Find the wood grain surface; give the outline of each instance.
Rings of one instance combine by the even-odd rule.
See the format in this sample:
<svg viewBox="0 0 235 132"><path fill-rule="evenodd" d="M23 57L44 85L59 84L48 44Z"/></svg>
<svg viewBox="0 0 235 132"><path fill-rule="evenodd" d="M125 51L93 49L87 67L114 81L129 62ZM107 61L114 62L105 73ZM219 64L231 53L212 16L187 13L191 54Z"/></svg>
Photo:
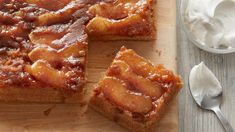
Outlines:
<svg viewBox="0 0 235 132"><path fill-rule="evenodd" d="M49 131L47 132L61 131L74 132L72 131L85 132L115 132L126 131L125 129L110 121L98 113L89 108L87 112L83 115L79 114L79 106L66 104L26 104L0 104L0 132L17 131L15 132L24 131ZM168 68L176 71L176 14L176 0L158 0L157 9L158 17L157 24L158 36L156 41L132 41L98 42L94 41L89 43L88 66L88 81L87 88L89 89L93 88L93 86L100 78L112 61L115 55L123 44L128 48L132 48L139 54L157 64L162 63ZM156 129L157 132L178 132L178 106L177 99L176 99L170 103L169 108Z"/></svg>
<svg viewBox="0 0 235 132"><path fill-rule="evenodd" d="M191 69L194 65L198 64L203 60L207 66L214 72L218 79L221 83L223 87L223 101L221 107L221 109L225 116L230 122L235 129L235 54L219 55L206 52L200 49L195 46L187 39L186 35L183 31L178 18L177 20L177 45L178 49L177 53L178 57L178 71L182 76L184 80L185 84L185 88L181 92L179 96L179 107L180 115L179 119L180 127L180 132L222 132L224 131L221 125L214 114L209 111L200 109L196 104L190 94L188 83L188 76ZM177 0L177 11L179 11L179 6L180 0Z"/></svg>

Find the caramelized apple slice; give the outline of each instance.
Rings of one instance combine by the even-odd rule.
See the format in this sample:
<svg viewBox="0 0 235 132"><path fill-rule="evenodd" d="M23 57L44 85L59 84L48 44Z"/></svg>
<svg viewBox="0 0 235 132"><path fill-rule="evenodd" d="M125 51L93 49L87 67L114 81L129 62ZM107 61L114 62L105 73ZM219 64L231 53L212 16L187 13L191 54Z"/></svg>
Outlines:
<svg viewBox="0 0 235 132"><path fill-rule="evenodd" d="M26 69L27 73L28 72L38 80L47 84L48 84L52 86L61 87L66 87L66 77L65 73L64 73L53 68L46 62L41 60L39 60L35 62L30 68L28 66Z"/></svg>
<svg viewBox="0 0 235 132"><path fill-rule="evenodd" d="M29 36L32 43L37 44L41 44L50 45L51 47L55 47L51 45L52 41L53 41L60 38L60 36L61 38L63 34L59 35L61 34L52 33L44 34L34 34L32 31Z"/></svg>
<svg viewBox="0 0 235 132"><path fill-rule="evenodd" d="M137 35L141 35L141 34L145 35L149 33L148 27L146 26L149 26L146 21L140 15L134 14L132 15L120 20L115 20L97 16L90 21L87 26L88 35L89 34L95 36L98 34L101 35L107 35L105 34L111 35L115 34L124 35L130 35L128 36ZM133 30L133 27L135 27L135 29L134 31L130 32L131 28Z"/></svg>
<svg viewBox="0 0 235 132"><path fill-rule="evenodd" d="M66 45L71 45L75 43L79 44L86 45L86 43L81 43L87 41L87 35L84 30L85 30L85 28L84 24L86 20L87 19L78 19L72 24L63 24L48 26L39 27L32 31L29 36L30 39L33 44L47 45L55 49L60 49L64 47Z"/></svg>
<svg viewBox="0 0 235 132"><path fill-rule="evenodd" d="M58 39L60 39L66 34L66 30L68 30L69 26L69 24L60 24L58 25L54 25L46 27L47 26L39 27L37 28L30 33L29 36L30 39L33 44L43 44L51 46L49 47L57 48L60 46L58 45L53 45L52 42Z"/></svg>
<svg viewBox="0 0 235 132"><path fill-rule="evenodd" d="M132 72L130 68L125 62L121 61L115 61L111 67L110 69L111 73L113 72L115 77L116 75L119 78L128 82L138 91L154 98L159 98L163 93L164 92L162 88L156 83L154 83L149 80L137 75Z"/></svg>
<svg viewBox="0 0 235 132"><path fill-rule="evenodd" d="M28 55L31 61L36 62L34 61L41 60L45 60L51 64L53 64L53 62L60 62L64 59L66 59L72 56L75 57L81 57L85 56L85 45L81 44L74 44L72 45L66 46L66 47L58 51L49 47L38 47L32 50Z"/></svg>
<svg viewBox="0 0 235 132"><path fill-rule="evenodd" d="M53 62L59 61L63 59L63 58L60 57L56 50L48 47L38 47L34 49L33 49L28 55L31 61L36 62L34 61L41 60L45 60L51 64Z"/></svg>
<svg viewBox="0 0 235 132"><path fill-rule="evenodd" d="M20 19L11 14L1 11L0 12L0 19L1 27L3 23L4 25L7 24L9 25L19 23ZM0 0L0 7L1 9L1 5L4 5L5 3L4 4L2 3L1 2Z"/></svg>
<svg viewBox="0 0 235 132"><path fill-rule="evenodd" d="M137 54L132 50L131 49L127 49L124 47L122 47L121 50L116 57L115 60L123 61L129 65L131 67L132 71L138 75L140 75L154 82L158 82L164 90L164 88L167 88L169 87L174 84L171 83L176 81L174 80L179 80L179 77L175 77L172 71L167 70L161 65L155 66L147 60Z"/></svg>
<svg viewBox="0 0 235 132"><path fill-rule="evenodd" d="M50 2L47 1L49 0L25 0L26 2L30 4L34 4L41 8L43 8L51 11L55 11L60 9L67 5L71 0L50 0Z"/></svg>
<svg viewBox="0 0 235 132"><path fill-rule="evenodd" d="M146 113L150 111L152 108L152 103L151 99L142 95L135 94L130 92L126 87L124 84L123 84L118 80L114 78L109 77L105 77L103 81L100 84L101 89L104 94L104 96L116 104L132 112L142 113Z"/></svg>
<svg viewBox="0 0 235 132"><path fill-rule="evenodd" d="M148 7L148 5L152 5L149 3L153 0L118 0L113 3L109 3L101 2L90 7L88 11L88 12L94 16L99 16L111 19L118 20L128 17L131 14L144 14L146 11ZM147 4L148 3L150 4Z"/></svg>
<svg viewBox="0 0 235 132"><path fill-rule="evenodd" d="M85 48L86 50L86 45L78 42L78 44L75 44L77 43L67 46L64 48L60 50L59 51L59 55L64 58L67 58L71 56L76 57L81 57L85 56L85 51L86 53Z"/></svg>
<svg viewBox="0 0 235 132"><path fill-rule="evenodd" d="M129 50L129 49L127 50L126 48L122 47L121 50L115 59L117 60L121 60L128 64L131 68L132 70L133 68L133 71L139 75L143 76L144 78L149 77L152 73L153 75L155 71L155 67L148 61L136 54L133 50Z"/></svg>
<svg viewBox="0 0 235 132"><path fill-rule="evenodd" d="M98 3L100 4L96 4L90 7L88 12L94 16L99 16L111 19L115 19L116 20L124 18L128 16L128 11L124 8L124 4L119 4L115 5L112 3Z"/></svg>
<svg viewBox="0 0 235 132"><path fill-rule="evenodd" d="M37 25L41 26L45 25L49 25L57 23L61 23L69 20L72 16L72 14L83 7L84 7L84 4L80 4L79 1L73 1L67 5L62 9L59 10L55 12L50 12L43 14L39 16L36 23L37 23Z"/></svg>

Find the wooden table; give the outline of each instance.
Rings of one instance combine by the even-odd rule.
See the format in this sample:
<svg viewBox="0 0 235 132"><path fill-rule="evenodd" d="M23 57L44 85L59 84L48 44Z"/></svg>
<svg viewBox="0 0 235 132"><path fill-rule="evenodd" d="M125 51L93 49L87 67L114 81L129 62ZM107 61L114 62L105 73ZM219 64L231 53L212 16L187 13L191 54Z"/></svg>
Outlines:
<svg viewBox="0 0 235 132"><path fill-rule="evenodd" d="M179 17L177 17L177 41L178 49L177 53L178 71L180 73L184 80L185 85L179 96L179 119L180 127L179 131L182 132L223 132L223 129L216 117L213 113L205 110L200 109L193 100L190 94L188 83L188 76L191 69L194 65L204 61L207 66L213 71L219 80L222 84L223 88L223 102L221 106L222 111L227 118L235 129L235 54L221 55L214 54L206 52L198 48L191 43L187 38L180 25L179 21ZM177 4L178 6L181 0L177 0Z"/></svg>

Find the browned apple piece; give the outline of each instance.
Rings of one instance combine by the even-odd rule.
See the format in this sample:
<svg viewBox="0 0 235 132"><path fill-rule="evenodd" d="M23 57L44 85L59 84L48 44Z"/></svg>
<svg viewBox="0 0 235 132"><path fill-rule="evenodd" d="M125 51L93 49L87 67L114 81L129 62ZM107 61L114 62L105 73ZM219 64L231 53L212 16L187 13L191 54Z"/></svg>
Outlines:
<svg viewBox="0 0 235 132"><path fill-rule="evenodd" d="M56 49L60 49L67 45L71 45L75 43L78 45L82 44L81 45L83 46L87 44L83 42L86 41L87 35L86 35L84 30L85 26L83 24L85 23L86 19L78 19L72 24L63 24L48 26L39 27L34 30L30 33L29 37L32 43L35 44L47 45L51 47Z"/></svg>
<svg viewBox="0 0 235 132"><path fill-rule="evenodd" d="M89 8L88 12L94 16L99 16L111 19L118 20L128 17L131 14L139 14L143 13L143 10L149 6L146 5L150 5L146 3L148 3L152 1L153 0L147 0L143 1L137 0L117 0L119 1L115 1L115 3L108 3L102 2L94 5Z"/></svg>
<svg viewBox="0 0 235 132"><path fill-rule="evenodd" d="M32 40L32 43L36 44L40 44L51 45L51 42L55 40L60 38L61 36L61 35L53 33L43 34L38 35L40 34L34 34L33 32L29 35L31 42Z"/></svg>
<svg viewBox="0 0 235 132"><path fill-rule="evenodd" d="M28 55L31 61L36 62L38 60L43 60L47 61L50 65L57 64L59 62L61 62L70 57L84 57L85 55L85 45L79 44L75 44L67 46L66 47L58 51L49 47L38 47L32 50Z"/></svg>
<svg viewBox="0 0 235 132"><path fill-rule="evenodd" d="M28 55L31 61L36 62L34 61L41 60L45 60L51 64L52 63L56 61L59 61L63 59L63 58L60 57L56 50L48 47L36 47L38 48L34 48Z"/></svg>
<svg viewBox="0 0 235 132"><path fill-rule="evenodd" d="M85 32L85 25L83 25L86 21L87 20L82 18L77 20L73 23L73 24L69 26L70 27L66 30L66 34L63 37L52 42L52 45L71 45L75 43L83 45L87 45L87 37L88 37L86 33Z"/></svg>
<svg viewBox="0 0 235 132"><path fill-rule="evenodd" d="M91 34L101 33L103 34L107 33L105 34L109 34L113 31L109 31L108 29L112 24L112 23L109 19L102 17L96 16L98 17L96 17L89 21L88 25L86 26L87 28L88 33Z"/></svg>
<svg viewBox="0 0 235 132"><path fill-rule="evenodd" d="M42 82L50 85L53 86L65 88L66 86L66 77L65 73L64 73L61 71L59 71L51 67L47 62L40 60L36 61L31 67L31 69L28 68L28 72L38 80Z"/></svg>
<svg viewBox="0 0 235 132"><path fill-rule="evenodd" d="M110 70L111 73L114 72L114 76L118 76L117 77L130 83L130 84L135 87L133 88L140 92L153 98L159 98L163 93L164 92L160 85L157 83L151 82L151 81L147 79L137 75L133 73L129 65L122 61L114 61L114 62L111 67Z"/></svg>
<svg viewBox="0 0 235 132"><path fill-rule="evenodd" d="M117 79L110 77L105 77L100 83L99 87L101 88L104 95L107 98L119 106L123 107L123 108L132 112L142 113L146 113L150 111L152 108L152 102L150 98L145 96L132 93L128 90L124 84Z"/></svg>
<svg viewBox="0 0 235 132"><path fill-rule="evenodd" d="M50 0L50 2L47 1L49 0L25 0L26 2L30 4L34 4L38 6L37 7L43 8L51 11L55 11L62 8L68 4L71 0Z"/></svg>
<svg viewBox="0 0 235 132"><path fill-rule="evenodd" d="M39 16L36 22L38 26L50 25L58 23L62 23L66 21L70 20L70 17L71 19L73 13L77 11L79 9L83 8L84 6L84 4L80 4L79 1L73 1L71 2L62 9L59 10L54 12L50 12L43 14Z"/></svg>
<svg viewBox="0 0 235 132"><path fill-rule="evenodd" d="M94 5L89 8L89 13L95 16L99 16L111 19L115 19L116 20L124 18L128 16L128 11L125 9L124 4L120 4L106 3L99 3Z"/></svg>
<svg viewBox="0 0 235 132"><path fill-rule="evenodd" d="M121 48L121 53L120 51L118 55L117 54L116 60L121 60L128 64L135 73L144 77L145 78L150 76L150 75L155 73L155 67L148 61L142 57L141 57L138 55L132 50L126 50L125 48Z"/></svg>
<svg viewBox="0 0 235 132"><path fill-rule="evenodd" d="M90 21L89 22L86 27L87 27L88 34L94 35L95 36L97 34L102 35L106 35L106 34L110 35L117 34L126 34L124 33L128 31L129 27L130 28L133 26L139 27L139 30L137 27L135 33L135 34L142 33L146 31L142 31L146 25L141 25L142 26L141 29L139 24L144 22L143 18L139 15L135 14L133 15L129 16L123 19L117 20L110 19L98 16L97 16ZM131 35L133 34L129 34L127 35ZM139 26L137 26L138 24ZM121 29L123 30L120 30Z"/></svg>
<svg viewBox="0 0 235 132"><path fill-rule="evenodd" d="M10 39L14 39L18 37L24 38L29 36L28 35L28 34L30 31L29 27L26 26L30 26L28 24L24 23L19 23L16 25L2 25L0 24L0 29L1 37L0 35L1 42L1 44L3 40L4 42L4 39L8 38ZM6 42L4 43L9 43L9 44L12 42ZM0 19L3 19L5 18L1 18L1 17L0 15ZM0 20L0 23L1 23L2 20ZM8 21L7 19L6 21Z"/></svg>
<svg viewBox="0 0 235 132"><path fill-rule="evenodd" d="M67 46L61 50L59 51L59 55L64 58L67 58L71 56L76 57L83 57L85 56L85 52L86 46L85 44L79 44L79 41L77 45L76 43L71 45Z"/></svg>
<svg viewBox="0 0 235 132"><path fill-rule="evenodd" d="M29 37L32 43L34 44L38 44L47 45L54 48L57 48L61 45L54 45L52 42L56 40L60 39L66 34L66 30L70 27L69 26L68 24L59 24L61 25L56 25L39 27L32 31L29 35Z"/></svg>

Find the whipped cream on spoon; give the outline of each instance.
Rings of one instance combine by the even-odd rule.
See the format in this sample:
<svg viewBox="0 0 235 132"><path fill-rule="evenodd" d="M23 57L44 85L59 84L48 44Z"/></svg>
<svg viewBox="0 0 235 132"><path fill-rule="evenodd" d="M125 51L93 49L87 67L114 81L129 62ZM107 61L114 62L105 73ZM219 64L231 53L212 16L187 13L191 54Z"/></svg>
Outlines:
<svg viewBox="0 0 235 132"><path fill-rule="evenodd" d="M222 94L222 87L220 83L216 77L208 67L202 62L200 64L193 67L191 71L189 76L189 80L190 90L192 95L196 102L201 108L214 111L221 123L226 131L227 132L235 132L234 130L227 120L223 115L220 109L221 100Z"/></svg>

